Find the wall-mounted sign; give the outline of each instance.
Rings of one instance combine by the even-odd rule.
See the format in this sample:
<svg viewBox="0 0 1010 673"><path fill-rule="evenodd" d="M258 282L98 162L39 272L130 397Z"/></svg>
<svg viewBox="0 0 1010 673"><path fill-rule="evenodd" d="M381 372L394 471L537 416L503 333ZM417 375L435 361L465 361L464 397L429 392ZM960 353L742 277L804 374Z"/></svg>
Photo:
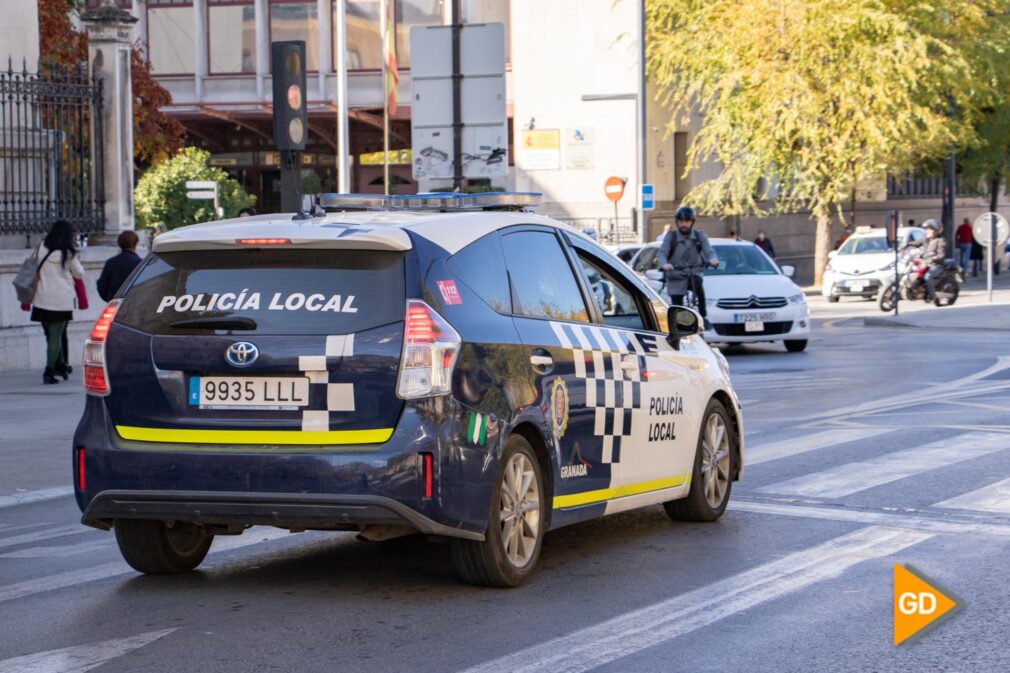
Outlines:
<svg viewBox="0 0 1010 673"><path fill-rule="evenodd" d="M520 167L525 170L555 170L560 169L560 146L560 129L555 129L520 130L520 145L517 149Z"/></svg>
<svg viewBox="0 0 1010 673"><path fill-rule="evenodd" d="M565 154L566 158L566 169L593 169L595 164L594 130L585 126L566 129Z"/></svg>

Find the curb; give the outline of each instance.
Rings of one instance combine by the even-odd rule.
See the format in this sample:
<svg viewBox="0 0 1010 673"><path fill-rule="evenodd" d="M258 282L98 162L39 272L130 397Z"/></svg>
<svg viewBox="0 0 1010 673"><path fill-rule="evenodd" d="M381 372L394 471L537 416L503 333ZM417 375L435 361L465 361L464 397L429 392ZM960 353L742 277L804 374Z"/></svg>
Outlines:
<svg viewBox="0 0 1010 673"><path fill-rule="evenodd" d="M946 331L977 331L1010 332L1010 328L975 326L935 326L918 324L897 320L882 318L867 317L862 319L864 327L883 327L897 329L916 329Z"/></svg>

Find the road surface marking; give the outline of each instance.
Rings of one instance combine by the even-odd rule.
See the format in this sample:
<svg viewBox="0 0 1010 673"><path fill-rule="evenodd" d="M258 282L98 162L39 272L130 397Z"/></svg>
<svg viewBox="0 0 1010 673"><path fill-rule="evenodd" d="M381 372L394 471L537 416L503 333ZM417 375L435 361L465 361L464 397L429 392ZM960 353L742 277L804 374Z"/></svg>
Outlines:
<svg viewBox="0 0 1010 673"><path fill-rule="evenodd" d="M37 502L55 499L67 496L73 494L73 487L54 487L39 490L22 492L6 496L0 496L0 509Z"/></svg>
<svg viewBox="0 0 1010 673"><path fill-rule="evenodd" d="M46 592L122 575L127 575L136 573L122 560L96 566L50 575L0 587L0 603L23 598ZM286 530L274 529L264 529L257 532L248 531L241 536L221 539L217 539L211 549L210 555L267 542L292 535Z"/></svg>
<svg viewBox="0 0 1010 673"><path fill-rule="evenodd" d="M810 586L815 583L835 578L857 563L889 556L933 537L930 533L881 527L868 527L792 554L692 591L497 659L466 669L465 673L582 673L707 626L727 617Z"/></svg>
<svg viewBox="0 0 1010 673"><path fill-rule="evenodd" d="M859 510L840 507L815 506L768 502L746 501L736 498L730 502L729 509L735 511L862 524L886 526L941 534L995 536L1010 538L1010 525L994 523L953 521L914 514L897 514L886 512Z"/></svg>
<svg viewBox="0 0 1010 673"><path fill-rule="evenodd" d="M96 533L96 529L90 528L80 524L73 524L71 525L61 526L51 529L18 535L5 538L0 538L0 548L8 547L53 539L60 537L85 533Z"/></svg>
<svg viewBox="0 0 1010 673"><path fill-rule="evenodd" d="M1002 514L1010 514L1010 479L1005 479L974 491L937 503L935 507L981 511Z"/></svg>
<svg viewBox="0 0 1010 673"><path fill-rule="evenodd" d="M824 498L839 498L915 475L1010 448L1010 437L1004 434L972 432L923 445L882 455L865 461L852 462L760 488L757 492Z"/></svg>
<svg viewBox="0 0 1010 673"><path fill-rule="evenodd" d="M0 673L83 673L168 635L177 629L173 628L149 632L126 638L110 640L92 644L70 647L21 656L0 661Z"/></svg>
<svg viewBox="0 0 1010 673"><path fill-rule="evenodd" d="M105 538L69 545L36 546L0 554L0 558L11 559L56 558L67 557L107 549L114 546L114 541Z"/></svg>
<svg viewBox="0 0 1010 673"><path fill-rule="evenodd" d="M832 429L791 439L750 447L746 451L745 460L748 467L753 465L828 447L861 440L891 432L890 428L856 428Z"/></svg>

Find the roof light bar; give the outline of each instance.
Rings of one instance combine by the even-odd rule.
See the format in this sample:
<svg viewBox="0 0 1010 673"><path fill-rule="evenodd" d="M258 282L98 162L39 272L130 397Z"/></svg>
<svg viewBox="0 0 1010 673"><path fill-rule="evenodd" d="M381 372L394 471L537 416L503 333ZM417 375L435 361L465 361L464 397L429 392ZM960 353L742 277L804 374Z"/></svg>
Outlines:
<svg viewBox="0 0 1010 673"><path fill-rule="evenodd" d="M541 203L542 194L535 192L495 192L472 194L449 192L445 193L424 193L412 195L325 194L318 196L320 206L329 211L352 210L488 210L521 210L537 208Z"/></svg>

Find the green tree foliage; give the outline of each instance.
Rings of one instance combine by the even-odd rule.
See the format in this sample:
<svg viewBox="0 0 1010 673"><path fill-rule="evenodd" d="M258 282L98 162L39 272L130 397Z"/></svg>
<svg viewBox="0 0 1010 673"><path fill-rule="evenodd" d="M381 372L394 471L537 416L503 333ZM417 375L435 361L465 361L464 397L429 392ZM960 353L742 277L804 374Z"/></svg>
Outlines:
<svg viewBox="0 0 1010 673"><path fill-rule="evenodd" d="M816 282L820 282L830 244L830 220L857 182L899 172L948 153L953 147L977 144L976 124L998 96L998 73L1008 39L1007 18L1010 0L674 0L647 0L648 70L668 105L682 115L697 113L701 121L689 150L689 170L709 161L721 168L717 176L695 186L687 198L705 213L727 215L809 210L817 225L815 252ZM772 184L776 193L760 193L760 184Z"/></svg>
<svg viewBox="0 0 1010 673"><path fill-rule="evenodd" d="M182 149L173 157L147 170L139 181L135 190L135 213L138 226L151 227L163 223L167 229L216 219L211 200L191 200L186 198L186 182L192 180L212 180L218 183L220 205L226 218L235 217L242 208L255 204L255 196L247 194L239 183L228 176L225 171L208 166L209 152L192 147Z"/></svg>

